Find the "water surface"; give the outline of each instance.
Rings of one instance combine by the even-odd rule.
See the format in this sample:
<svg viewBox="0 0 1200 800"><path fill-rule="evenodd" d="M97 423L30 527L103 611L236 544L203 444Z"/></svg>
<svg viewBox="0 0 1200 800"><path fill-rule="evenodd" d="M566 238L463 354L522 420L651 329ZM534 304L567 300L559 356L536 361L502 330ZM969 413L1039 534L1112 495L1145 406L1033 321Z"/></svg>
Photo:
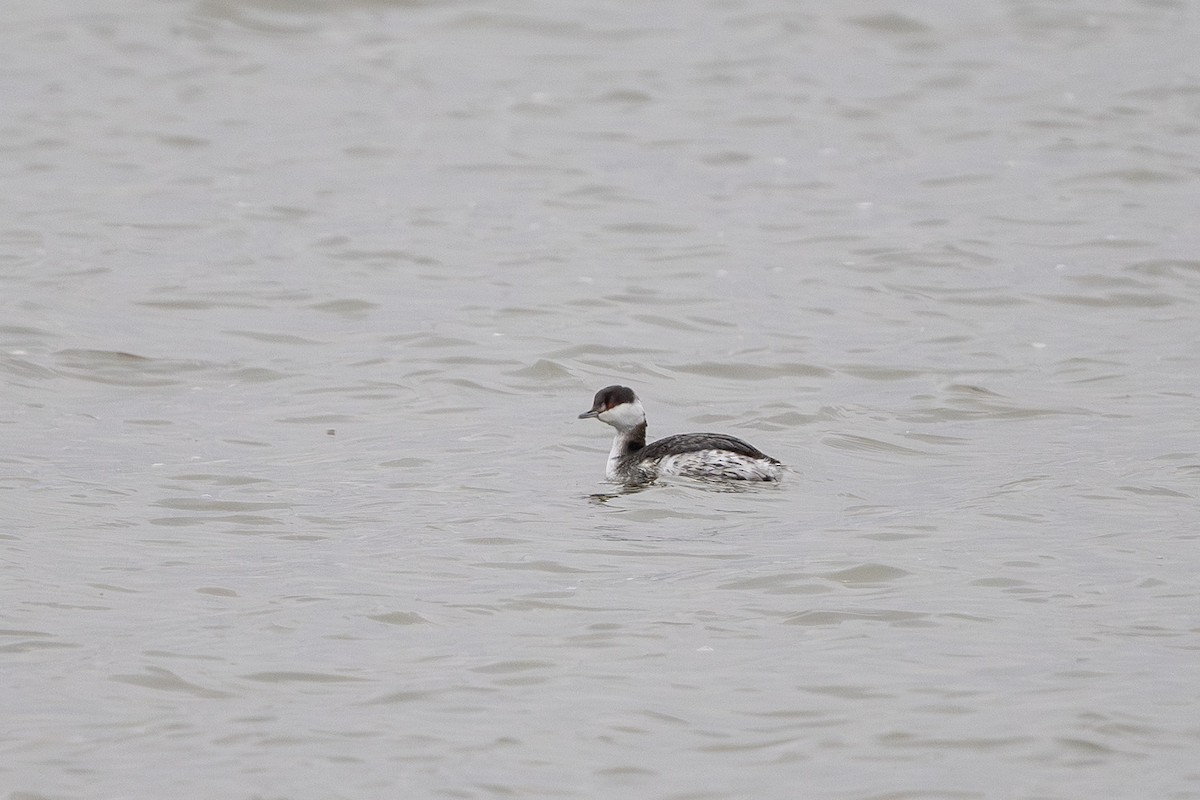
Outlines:
<svg viewBox="0 0 1200 800"><path fill-rule="evenodd" d="M215 797L1058 798L1199 798L1196 377L1200 372L1198 15L1185 2L903 7L860 1L807 9L774 0L693 3L251 2L12 3L0 40L4 193L0 193L0 482L2 568L0 785L8 798ZM609 429L575 417L611 382L637 388L656 434L715 429L745 438L794 469L784 484L731 492L679 481L624 495L602 481Z"/></svg>

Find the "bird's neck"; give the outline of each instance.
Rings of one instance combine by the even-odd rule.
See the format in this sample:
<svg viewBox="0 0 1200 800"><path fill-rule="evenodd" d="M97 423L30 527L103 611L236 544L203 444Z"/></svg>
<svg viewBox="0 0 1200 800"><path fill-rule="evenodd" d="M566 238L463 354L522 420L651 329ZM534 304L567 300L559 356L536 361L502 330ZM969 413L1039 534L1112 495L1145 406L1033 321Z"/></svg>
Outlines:
<svg viewBox="0 0 1200 800"><path fill-rule="evenodd" d="M643 422L630 429L619 431L614 438L608 461L608 473L610 478L615 476L618 462L645 447L647 424Z"/></svg>

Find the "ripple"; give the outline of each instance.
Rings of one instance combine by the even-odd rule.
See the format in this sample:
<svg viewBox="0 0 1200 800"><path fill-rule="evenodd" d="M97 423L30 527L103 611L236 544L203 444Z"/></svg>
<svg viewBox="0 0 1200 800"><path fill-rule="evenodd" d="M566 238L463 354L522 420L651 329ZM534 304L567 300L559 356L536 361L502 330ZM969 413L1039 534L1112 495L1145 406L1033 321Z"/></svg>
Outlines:
<svg viewBox="0 0 1200 800"><path fill-rule="evenodd" d="M730 362L695 362L665 365L673 371L716 378L759 381L788 377L817 377L831 375L832 371L825 368L799 362L778 363L773 365Z"/></svg>
<svg viewBox="0 0 1200 800"><path fill-rule="evenodd" d="M1141 261L1129 265L1126 269L1133 272L1157 278L1192 279L1200 275L1200 260L1182 259L1155 259L1151 260Z"/></svg>
<svg viewBox="0 0 1200 800"><path fill-rule="evenodd" d="M292 346L311 346L325 344L327 343L292 334L237 330L227 330L223 333L230 335L270 344L280 344Z"/></svg>
<svg viewBox="0 0 1200 800"><path fill-rule="evenodd" d="M861 585L874 585L894 581L900 578L907 577L910 573L904 570L886 565L870 563L828 573L823 573L822 577L848 586Z"/></svg>
<svg viewBox="0 0 1200 800"><path fill-rule="evenodd" d="M868 30L892 34L909 35L931 33L932 29L924 23L912 17L894 12L846 18L849 23Z"/></svg>
<svg viewBox="0 0 1200 800"><path fill-rule="evenodd" d="M929 455L928 451L915 449L867 437L848 434L837 434L824 437L822 441L829 446L838 449L861 452L878 453L887 453L905 455Z"/></svg>
<svg viewBox="0 0 1200 800"><path fill-rule="evenodd" d="M929 621L930 614L893 610L863 609L853 610L809 610L793 614L783 621L783 624L807 626L834 626L852 622L880 622L899 625L931 626L935 623Z"/></svg>
<svg viewBox="0 0 1200 800"><path fill-rule="evenodd" d="M369 615L368 619L390 625L405 625L424 624L429 622L419 614L410 612L390 612L385 614L373 615Z"/></svg>
<svg viewBox="0 0 1200 800"><path fill-rule="evenodd" d="M298 683L329 684L366 681L365 678L321 672L285 671L267 671L248 674L243 676L245 679L260 682L278 684Z"/></svg>
<svg viewBox="0 0 1200 800"><path fill-rule="evenodd" d="M1122 292L1108 294L1101 296L1069 295L1063 294L1043 294L1037 296L1053 302L1069 305L1105 308L1157 308L1172 305L1178 303L1178 298L1162 293L1135 293Z"/></svg>
<svg viewBox="0 0 1200 800"><path fill-rule="evenodd" d="M110 676L109 680L170 693L181 693L207 699L220 699L231 697L231 693L204 687L186 680L175 673L165 669L153 667L147 667L144 674L119 674Z"/></svg>
<svg viewBox="0 0 1200 800"><path fill-rule="evenodd" d="M379 304L364 300L351 298L326 301L310 305L311 309L347 318L359 318L379 308Z"/></svg>
<svg viewBox="0 0 1200 800"><path fill-rule="evenodd" d="M182 376L213 369L216 365L198 360L161 359L146 357L126 352L97 350L70 349L58 351L54 355L57 370L62 374L88 381L121 386L168 386L180 384Z"/></svg>
<svg viewBox="0 0 1200 800"><path fill-rule="evenodd" d="M272 503L229 501L203 498L168 498L163 500L154 501L152 505L176 510L226 512L240 512L285 509L291 508L291 504L281 503Z"/></svg>

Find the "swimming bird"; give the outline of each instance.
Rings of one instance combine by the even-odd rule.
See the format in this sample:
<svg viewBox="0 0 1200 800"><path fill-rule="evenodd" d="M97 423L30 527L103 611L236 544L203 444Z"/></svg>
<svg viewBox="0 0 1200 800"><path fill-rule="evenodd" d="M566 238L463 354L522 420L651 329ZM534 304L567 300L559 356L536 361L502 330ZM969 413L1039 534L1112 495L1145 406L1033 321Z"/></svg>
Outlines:
<svg viewBox="0 0 1200 800"><path fill-rule="evenodd" d="M745 441L725 434L705 433L677 434L646 444L646 415L640 400L631 388L613 384L597 392L591 410L578 415L580 419L595 418L615 428L616 432L606 466L606 477L610 480L634 485L648 483L666 474L705 479L751 481L779 481L785 469L778 460L766 455Z"/></svg>

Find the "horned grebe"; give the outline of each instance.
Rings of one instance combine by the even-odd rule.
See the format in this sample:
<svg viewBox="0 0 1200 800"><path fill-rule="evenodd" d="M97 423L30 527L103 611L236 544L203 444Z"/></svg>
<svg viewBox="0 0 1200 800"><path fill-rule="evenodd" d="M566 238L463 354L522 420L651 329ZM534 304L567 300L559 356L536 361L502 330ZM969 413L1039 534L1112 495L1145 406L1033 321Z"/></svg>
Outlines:
<svg viewBox="0 0 1200 800"><path fill-rule="evenodd" d="M782 478L784 468L780 462L768 456L742 440L724 434L698 433L674 435L646 444L647 423L644 410L633 389L613 384L596 393L592 410L579 415L580 419L595 418L615 428L616 433L606 467L606 477L610 480L633 484L649 483L661 475L678 475L696 478L759 481L776 481Z"/></svg>

